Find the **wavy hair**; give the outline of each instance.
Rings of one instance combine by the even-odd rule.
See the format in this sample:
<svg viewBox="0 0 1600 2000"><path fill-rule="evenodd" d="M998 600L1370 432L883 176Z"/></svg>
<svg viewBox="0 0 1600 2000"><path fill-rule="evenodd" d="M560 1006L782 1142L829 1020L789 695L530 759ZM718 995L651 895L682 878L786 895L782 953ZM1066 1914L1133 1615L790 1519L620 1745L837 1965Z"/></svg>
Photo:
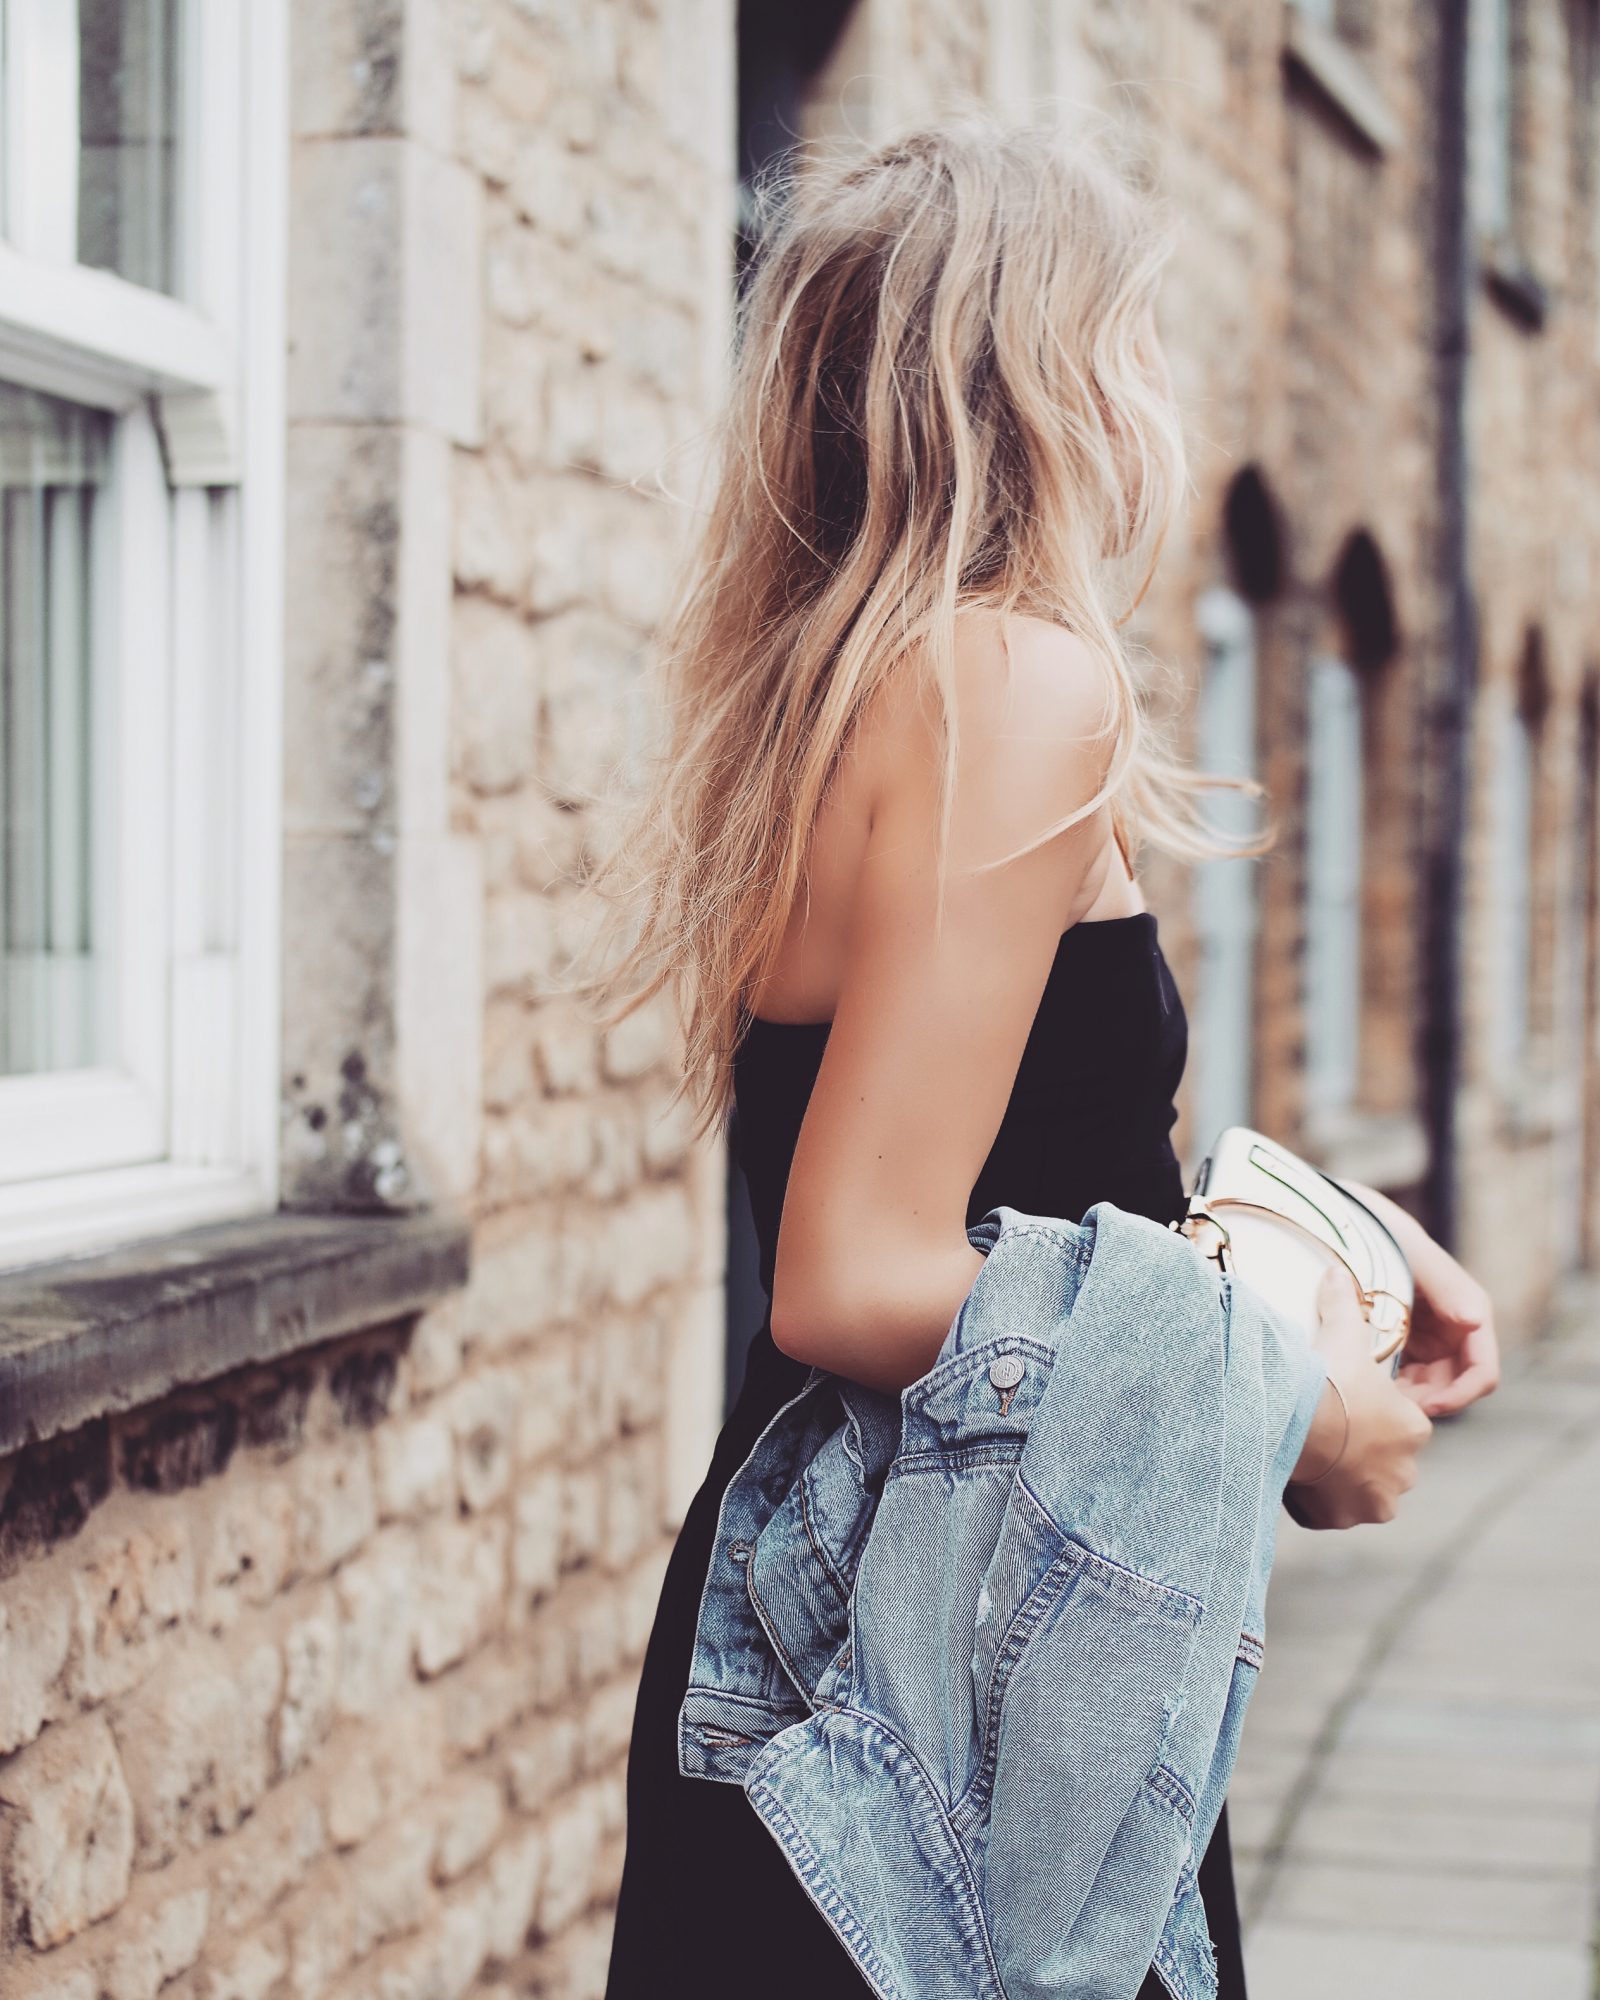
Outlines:
<svg viewBox="0 0 1600 2000"><path fill-rule="evenodd" d="M1145 590L1187 479L1173 389L1147 335L1170 235L1156 206L1105 146L965 118L916 132L861 158L807 161L767 197L770 214L745 296L713 498L657 669L660 731L591 880L605 908L589 990L619 1019L665 987L678 999L685 1089L699 1100L698 1133L725 1114L748 992L770 972L804 878L810 832L865 706L890 676L910 672L934 683L945 743L938 867L944 879L957 739L953 669L957 613L974 605L1046 618L1070 630L1108 665L1106 778L1100 791L1015 852L1027 852L1110 801L1115 831L1185 857L1264 851L1265 842L1228 841L1205 826L1195 794L1234 781L1203 777L1167 754L1145 704L1123 626Z"/></svg>

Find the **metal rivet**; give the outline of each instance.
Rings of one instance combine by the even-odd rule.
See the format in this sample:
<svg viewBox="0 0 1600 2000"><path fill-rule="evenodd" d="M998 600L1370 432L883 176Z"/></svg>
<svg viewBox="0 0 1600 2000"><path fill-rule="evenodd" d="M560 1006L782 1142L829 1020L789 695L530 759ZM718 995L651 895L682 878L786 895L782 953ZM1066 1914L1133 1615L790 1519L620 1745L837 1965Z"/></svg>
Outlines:
<svg viewBox="0 0 1600 2000"><path fill-rule="evenodd" d="M1015 1354L1006 1354L998 1357L990 1364L988 1374L991 1384L998 1390L1014 1389L1024 1378L1026 1367L1022 1358Z"/></svg>

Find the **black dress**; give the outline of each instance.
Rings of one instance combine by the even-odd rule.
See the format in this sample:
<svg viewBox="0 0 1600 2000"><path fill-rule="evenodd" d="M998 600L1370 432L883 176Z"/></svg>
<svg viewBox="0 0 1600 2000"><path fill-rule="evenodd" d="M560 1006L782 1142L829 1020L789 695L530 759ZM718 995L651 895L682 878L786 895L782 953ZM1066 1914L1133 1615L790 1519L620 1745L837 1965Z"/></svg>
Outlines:
<svg viewBox="0 0 1600 2000"><path fill-rule="evenodd" d="M675 1730L722 1493L774 1411L801 1388L808 1370L775 1348L765 1318L752 1343L741 1389L671 1557L643 1667L627 1774L628 1836L606 2000L838 2000L871 1992L737 1786L678 1774ZM1186 1016L1158 940L1155 915L1144 913L1074 925L1060 941L997 1136L972 1192L968 1224L997 1204L1077 1220L1100 1198L1165 1223L1182 1209L1180 1169L1169 1139L1187 1046ZM736 1052L731 1141L749 1184L763 1285L770 1296L780 1215L793 1151L826 1043L828 1024L788 1024L756 1019ZM1200 1870L1201 1887L1219 1962L1220 2000L1244 2000L1238 1918L1225 1813ZM1152 1972L1140 2000L1165 1995Z"/></svg>

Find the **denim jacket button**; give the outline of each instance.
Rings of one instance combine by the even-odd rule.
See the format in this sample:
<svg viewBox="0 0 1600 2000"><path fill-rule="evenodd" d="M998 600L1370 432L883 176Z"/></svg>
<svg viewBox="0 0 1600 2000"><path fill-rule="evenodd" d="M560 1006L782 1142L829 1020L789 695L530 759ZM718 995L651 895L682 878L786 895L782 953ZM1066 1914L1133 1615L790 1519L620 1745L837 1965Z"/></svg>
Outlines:
<svg viewBox="0 0 1600 2000"><path fill-rule="evenodd" d="M735 1540L729 1544L728 1553L735 1562L743 1564L748 1561L751 1551L751 1544L745 1540Z"/></svg>
<svg viewBox="0 0 1600 2000"><path fill-rule="evenodd" d="M1005 1354L991 1362L988 1372L990 1382L996 1389L1003 1390L1014 1389L1022 1380L1027 1369L1021 1357L1015 1354Z"/></svg>

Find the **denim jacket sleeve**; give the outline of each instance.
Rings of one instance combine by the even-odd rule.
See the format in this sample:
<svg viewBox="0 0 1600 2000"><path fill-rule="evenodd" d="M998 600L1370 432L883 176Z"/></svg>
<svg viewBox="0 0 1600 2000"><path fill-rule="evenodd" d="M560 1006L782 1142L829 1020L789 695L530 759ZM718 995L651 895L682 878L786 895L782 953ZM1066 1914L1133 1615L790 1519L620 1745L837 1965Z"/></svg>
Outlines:
<svg viewBox="0 0 1600 2000"><path fill-rule="evenodd" d="M988 1257L931 1372L891 1402L818 1376L773 1423L729 1488L679 1733L682 1768L737 1780L875 1990L890 2000L1133 1996L1151 1962L1177 2000L1209 2000L1216 1982L1193 1873L1220 1806L1261 1646L1260 1613L1278 1498L1313 1412L1322 1374L1300 1335L1216 1275L1180 1237L1103 1202L1078 1225L996 1208L971 1233ZM719 1561L738 1560L742 1585L715 1582Z"/></svg>

